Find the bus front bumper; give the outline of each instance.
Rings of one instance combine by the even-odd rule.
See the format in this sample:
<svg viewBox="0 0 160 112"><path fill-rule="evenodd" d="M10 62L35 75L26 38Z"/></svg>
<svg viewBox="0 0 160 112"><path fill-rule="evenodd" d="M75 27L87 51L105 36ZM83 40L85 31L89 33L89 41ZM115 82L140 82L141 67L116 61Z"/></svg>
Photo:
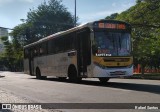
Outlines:
<svg viewBox="0 0 160 112"><path fill-rule="evenodd" d="M95 66L93 69L93 77L99 78L100 77L112 77L110 78L115 77L119 77L132 76L133 74L133 64L131 67L121 68L104 68L104 69L98 66Z"/></svg>

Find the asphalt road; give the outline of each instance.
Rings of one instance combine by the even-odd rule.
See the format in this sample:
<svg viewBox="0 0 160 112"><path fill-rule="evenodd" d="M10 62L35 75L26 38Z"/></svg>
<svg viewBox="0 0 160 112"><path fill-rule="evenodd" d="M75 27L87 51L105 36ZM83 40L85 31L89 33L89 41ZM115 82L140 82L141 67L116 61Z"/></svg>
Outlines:
<svg viewBox="0 0 160 112"><path fill-rule="evenodd" d="M100 84L98 80L96 79L84 79L82 82L78 84L74 83L70 83L68 80L64 81L60 81L56 78L52 77L47 78L46 80L39 80L34 77L35 76L30 76L22 73L0 72L0 76L5 76L0 78L0 90L4 90L17 96L21 98L23 98L27 99L32 102L45 103L160 103L160 80L150 80L128 79L110 79L109 83L104 85ZM102 111L102 112L106 112L106 110L97 110L97 112ZM75 110L63 110L66 111L72 111L74 112ZM128 110L123 110L123 112L128 112ZM85 110L76 110L77 111L81 111L83 112ZM114 111L112 110L107 110L112 112ZM92 110L88 110L92 112L94 111ZM143 110L138 110L141 111L145 111ZM135 110L131 110L129 111L133 111ZM147 111L149 110L144 110ZM155 111L154 109L153 112Z"/></svg>

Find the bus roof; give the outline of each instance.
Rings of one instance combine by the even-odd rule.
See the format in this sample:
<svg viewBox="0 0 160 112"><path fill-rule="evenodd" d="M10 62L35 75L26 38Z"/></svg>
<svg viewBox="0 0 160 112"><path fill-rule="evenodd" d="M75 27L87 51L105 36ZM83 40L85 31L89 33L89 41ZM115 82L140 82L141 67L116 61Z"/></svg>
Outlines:
<svg viewBox="0 0 160 112"><path fill-rule="evenodd" d="M79 25L79 26L69 29L65 31L61 31L54 34L48 36L37 41L32 43L25 46L23 47L25 48L30 47L34 45L48 40L52 38L56 38L55 37L70 33L84 28L86 27L90 27L94 24L92 23L101 22L119 22L129 25L131 25L123 21L114 20L110 20L102 19L102 20L90 22L83 24Z"/></svg>
<svg viewBox="0 0 160 112"><path fill-rule="evenodd" d="M37 41L32 43L25 46L23 47L25 48L30 47L34 45L48 40L52 38L54 38L58 36L59 36L73 32L86 27L91 23L84 23L86 24L82 24L76 27L69 29L65 31L61 31L54 34L48 36Z"/></svg>

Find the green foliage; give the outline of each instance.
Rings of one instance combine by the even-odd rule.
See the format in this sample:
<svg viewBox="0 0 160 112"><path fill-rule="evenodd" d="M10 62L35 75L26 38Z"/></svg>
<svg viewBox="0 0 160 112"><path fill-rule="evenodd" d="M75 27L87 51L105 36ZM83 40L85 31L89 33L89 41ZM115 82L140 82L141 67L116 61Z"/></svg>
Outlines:
<svg viewBox="0 0 160 112"><path fill-rule="evenodd" d="M30 43L34 42L42 38L57 32L61 31L66 30L73 27L74 25L74 18L72 14L66 10L68 9L64 7L65 6L61 4L61 0L48 0L50 1L46 2L45 1L41 4L35 9L30 9L30 10L27 15L27 19L26 20L22 19L20 20L24 23L20 24L14 28L10 35L12 39L12 41L10 41L9 42L8 37L3 37L1 38L3 43L5 46L5 51L4 53L0 55L0 64L2 64L6 66L11 70L15 70L17 68L22 68L23 56L23 46Z"/></svg>
<svg viewBox="0 0 160 112"><path fill-rule="evenodd" d="M12 31L13 37L15 37L24 44L26 44L31 43L40 39L47 36L60 31L66 30L73 27L74 25L74 18L71 14L71 13L67 11L67 8L63 7L65 6L61 4L61 1L57 0L49 0L48 3L44 2L43 3L39 5L37 9L30 9L30 10L27 15L27 19L22 21L25 23L19 25L15 27L13 33Z"/></svg>
<svg viewBox="0 0 160 112"><path fill-rule="evenodd" d="M105 19L116 19L116 18L118 15L118 13L115 13L111 14L111 15L106 17Z"/></svg>
<svg viewBox="0 0 160 112"><path fill-rule="evenodd" d="M5 50L0 56L0 64L6 66L8 68L10 69L8 70L15 71L16 68L22 68L22 66L20 65L22 62L23 57L22 54L23 54L22 51L24 51L20 48L23 48L19 46L20 44L14 39L13 38L13 42L10 42L8 39L8 37L1 37L1 39L4 45Z"/></svg>
<svg viewBox="0 0 160 112"><path fill-rule="evenodd" d="M120 20L124 20L129 22L133 25L137 25L138 28L138 26L143 27L143 26L146 27L160 28L160 18L159 20L160 16L159 14L160 12L160 1L158 0L142 0L144 1L137 4L129 9L123 12L119 15L118 15L117 19Z"/></svg>
<svg viewBox="0 0 160 112"><path fill-rule="evenodd" d="M127 10L118 15L116 19L129 22L132 25L133 29L132 35L133 41L133 52L135 60L134 63L138 63L141 64L142 69L143 68L148 65L149 66L154 66L155 68L159 68L160 64L160 23L160 1L158 0L137 0L137 4L134 6L133 6Z"/></svg>

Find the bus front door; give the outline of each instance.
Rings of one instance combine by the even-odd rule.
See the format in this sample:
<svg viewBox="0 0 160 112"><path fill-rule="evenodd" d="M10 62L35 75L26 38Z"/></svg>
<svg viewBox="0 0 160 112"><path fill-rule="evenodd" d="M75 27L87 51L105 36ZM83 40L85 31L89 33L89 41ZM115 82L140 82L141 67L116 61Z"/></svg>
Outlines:
<svg viewBox="0 0 160 112"><path fill-rule="evenodd" d="M78 74L80 77L83 73L83 76L81 77L85 77L85 73L87 73L87 65L90 65L91 61L91 54L90 41L89 34L90 34L88 30L84 30L84 31L78 33L77 36L78 53L77 57L78 69Z"/></svg>

